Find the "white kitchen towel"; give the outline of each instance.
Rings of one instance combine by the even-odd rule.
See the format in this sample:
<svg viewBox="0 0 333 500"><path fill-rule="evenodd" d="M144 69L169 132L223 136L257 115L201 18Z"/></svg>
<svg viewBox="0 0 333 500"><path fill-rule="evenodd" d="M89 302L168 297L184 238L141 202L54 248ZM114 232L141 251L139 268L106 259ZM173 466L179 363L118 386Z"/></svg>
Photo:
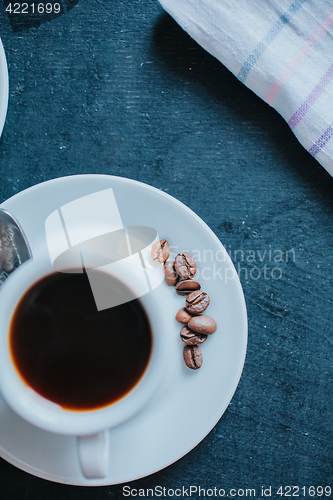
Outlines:
<svg viewBox="0 0 333 500"><path fill-rule="evenodd" d="M305 149L333 176L333 0L159 0L163 7L191 37L226 66L242 82L281 114Z"/></svg>

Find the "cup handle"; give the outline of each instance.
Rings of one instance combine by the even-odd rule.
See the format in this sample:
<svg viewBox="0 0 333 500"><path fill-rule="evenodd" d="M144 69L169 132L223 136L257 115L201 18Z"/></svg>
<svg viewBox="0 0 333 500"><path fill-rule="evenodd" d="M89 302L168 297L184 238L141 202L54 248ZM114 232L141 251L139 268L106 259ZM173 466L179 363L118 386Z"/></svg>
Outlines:
<svg viewBox="0 0 333 500"><path fill-rule="evenodd" d="M108 470L109 462L110 437L109 430L102 431L104 432L91 435L77 437L77 445L79 460L82 472L85 477L90 479L97 478L102 478L106 476Z"/></svg>

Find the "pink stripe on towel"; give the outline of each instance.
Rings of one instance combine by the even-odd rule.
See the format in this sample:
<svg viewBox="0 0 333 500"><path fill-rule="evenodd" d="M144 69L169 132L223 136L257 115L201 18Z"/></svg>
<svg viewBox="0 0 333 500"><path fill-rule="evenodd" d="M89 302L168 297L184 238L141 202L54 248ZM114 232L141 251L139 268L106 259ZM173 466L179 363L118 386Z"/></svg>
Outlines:
<svg viewBox="0 0 333 500"><path fill-rule="evenodd" d="M290 62L279 76L271 87L268 93L265 98L265 101L271 106L278 94L290 77L295 71L299 65L308 54L311 50L320 40L326 33L333 24L333 10L330 14L317 29L312 36L308 39Z"/></svg>

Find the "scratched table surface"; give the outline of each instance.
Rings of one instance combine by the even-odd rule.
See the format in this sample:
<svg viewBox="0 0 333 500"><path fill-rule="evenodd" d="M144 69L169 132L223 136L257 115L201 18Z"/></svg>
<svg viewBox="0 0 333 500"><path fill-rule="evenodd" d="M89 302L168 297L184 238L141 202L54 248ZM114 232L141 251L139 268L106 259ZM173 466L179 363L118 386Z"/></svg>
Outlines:
<svg viewBox="0 0 333 500"><path fill-rule="evenodd" d="M239 273L247 305L249 321L248 349L243 374L230 406L211 433L186 456L160 472L130 484L130 488L145 489L159 485L169 489L196 484L204 488L256 488L257 498L263 486L276 491L282 485L286 494L288 486L332 486L333 437L332 432L333 355L332 312L333 282L333 179L299 144L281 117L244 86L224 67L195 43L162 9L156 0L67 0L61 3L60 14L36 20L34 16L23 19L6 11L7 2L0 3L0 32L8 60L10 91L8 114L0 144L1 201L37 183L66 175L88 173L113 174L145 182L176 197L198 214L215 232L229 252ZM62 485L34 477L0 460L0 495L2 500L42 498L70 500L123 498L123 485L91 488Z"/></svg>

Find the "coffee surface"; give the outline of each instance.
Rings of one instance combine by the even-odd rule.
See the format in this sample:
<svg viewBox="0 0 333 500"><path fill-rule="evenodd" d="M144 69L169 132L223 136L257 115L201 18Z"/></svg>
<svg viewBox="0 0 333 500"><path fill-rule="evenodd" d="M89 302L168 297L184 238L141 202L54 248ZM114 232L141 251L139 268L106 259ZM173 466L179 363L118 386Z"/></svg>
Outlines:
<svg viewBox="0 0 333 500"><path fill-rule="evenodd" d="M88 410L100 408L115 402L125 395L135 386L142 376L148 364L152 348L152 332L147 315L139 299L102 311L97 311L87 274L75 274L55 273L39 281L28 290L19 303L13 316L10 333L10 344L11 354L16 368L26 383L42 396L68 409L77 410ZM110 277L110 293L126 293L126 285Z"/></svg>

